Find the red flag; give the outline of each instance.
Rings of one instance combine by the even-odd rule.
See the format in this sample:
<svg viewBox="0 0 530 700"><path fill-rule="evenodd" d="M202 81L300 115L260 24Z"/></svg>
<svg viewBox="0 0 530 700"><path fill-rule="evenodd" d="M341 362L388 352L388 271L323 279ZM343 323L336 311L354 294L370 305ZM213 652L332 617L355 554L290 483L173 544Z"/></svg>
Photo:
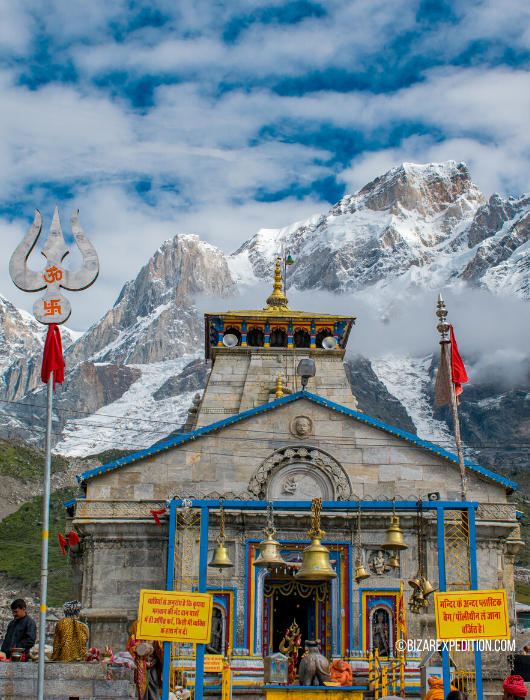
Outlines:
<svg viewBox="0 0 530 700"><path fill-rule="evenodd" d="M452 379L455 389L455 395L457 396L462 393L463 390L461 384L468 382L468 376L462 359L459 353L457 344L455 339L452 324L450 327L451 355L451 361Z"/></svg>
<svg viewBox="0 0 530 700"><path fill-rule="evenodd" d="M79 537L75 531L70 531L69 535L68 536L69 545L72 546L76 545L80 542L80 538Z"/></svg>
<svg viewBox="0 0 530 700"><path fill-rule="evenodd" d="M58 536L59 540L60 547L61 546L63 556L64 555L66 555L65 547L66 545L66 541L65 537L61 534L59 532Z"/></svg>
<svg viewBox="0 0 530 700"><path fill-rule="evenodd" d="M64 371L65 363L63 358L61 336L60 331L57 324L50 324L48 328L43 355L43 360L41 374L41 378L44 383L47 383L52 371L54 372L53 379L54 391L56 382L62 384L64 380Z"/></svg>
<svg viewBox="0 0 530 700"><path fill-rule="evenodd" d="M161 526L161 524L160 520L158 516L166 513L166 509L164 508L165 509L155 510L149 510L152 515L157 525Z"/></svg>

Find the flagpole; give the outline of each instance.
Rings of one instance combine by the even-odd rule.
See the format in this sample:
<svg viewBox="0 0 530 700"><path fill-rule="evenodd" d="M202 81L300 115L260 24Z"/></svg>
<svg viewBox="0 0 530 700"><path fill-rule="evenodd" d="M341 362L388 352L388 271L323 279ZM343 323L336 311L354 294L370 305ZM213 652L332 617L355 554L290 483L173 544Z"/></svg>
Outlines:
<svg viewBox="0 0 530 700"><path fill-rule="evenodd" d="M436 314L440 321L437 328L441 335L441 339L439 343L442 347L441 358L446 364L446 370L450 379L450 399L453 418L454 434L461 476L461 501L467 501L467 480L465 462L461 439L458 409L454 384L452 374L451 359L449 350L450 340L448 333L450 329L450 324L445 320L448 313L441 295L439 294Z"/></svg>
<svg viewBox="0 0 530 700"><path fill-rule="evenodd" d="M37 700L43 700L44 695L46 626L47 587L48 579L48 553L49 531L49 519L51 476L51 443L53 387L54 371L51 371L47 383L47 401L45 447L44 487L43 500L42 544L41 563L41 579L39 625L39 646L38 671Z"/></svg>

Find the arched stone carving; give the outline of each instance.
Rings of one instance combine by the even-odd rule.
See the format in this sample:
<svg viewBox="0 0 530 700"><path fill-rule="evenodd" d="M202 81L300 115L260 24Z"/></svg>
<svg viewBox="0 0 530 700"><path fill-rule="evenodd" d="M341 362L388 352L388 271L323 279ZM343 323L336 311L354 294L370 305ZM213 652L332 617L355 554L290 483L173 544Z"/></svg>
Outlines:
<svg viewBox="0 0 530 700"><path fill-rule="evenodd" d="M279 449L270 455L258 468L250 479L248 490L255 498L263 500L269 497L279 500L308 500L321 494L307 495L298 493L302 478L310 491L312 481L316 490L320 489L322 498L326 500L351 500L352 494L351 483L347 473L339 462L329 454L320 449L294 446Z"/></svg>

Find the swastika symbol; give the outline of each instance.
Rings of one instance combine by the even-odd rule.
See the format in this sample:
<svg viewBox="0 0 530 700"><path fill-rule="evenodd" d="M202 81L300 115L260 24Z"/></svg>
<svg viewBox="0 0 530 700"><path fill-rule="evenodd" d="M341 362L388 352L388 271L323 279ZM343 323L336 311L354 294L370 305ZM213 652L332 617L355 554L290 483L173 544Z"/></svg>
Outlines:
<svg viewBox="0 0 530 700"><path fill-rule="evenodd" d="M60 299L52 299L48 302L44 301L44 312L45 310L44 316L52 316L56 314L61 314L61 310Z"/></svg>

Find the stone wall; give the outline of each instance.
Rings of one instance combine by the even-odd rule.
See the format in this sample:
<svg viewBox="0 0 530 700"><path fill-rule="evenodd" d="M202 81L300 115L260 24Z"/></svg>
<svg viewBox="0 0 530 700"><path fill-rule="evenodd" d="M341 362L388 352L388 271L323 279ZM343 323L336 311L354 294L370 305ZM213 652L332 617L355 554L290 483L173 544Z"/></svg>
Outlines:
<svg viewBox="0 0 530 700"><path fill-rule="evenodd" d="M457 465L414 444L334 410L305 399L301 399L225 427L217 434L207 435L97 476L88 481L87 498L94 500L120 499L131 501L167 499L169 492L191 491L247 493L252 476L276 450L287 447L318 448L332 456L347 472L352 488L352 497L391 498L395 495L400 498L416 497L435 491L439 492L442 499L454 499L458 497L460 486L460 473ZM468 470L468 499L496 503L506 501L505 487ZM310 433L303 439L293 430L293 423L300 415L308 418L311 426Z"/></svg>

